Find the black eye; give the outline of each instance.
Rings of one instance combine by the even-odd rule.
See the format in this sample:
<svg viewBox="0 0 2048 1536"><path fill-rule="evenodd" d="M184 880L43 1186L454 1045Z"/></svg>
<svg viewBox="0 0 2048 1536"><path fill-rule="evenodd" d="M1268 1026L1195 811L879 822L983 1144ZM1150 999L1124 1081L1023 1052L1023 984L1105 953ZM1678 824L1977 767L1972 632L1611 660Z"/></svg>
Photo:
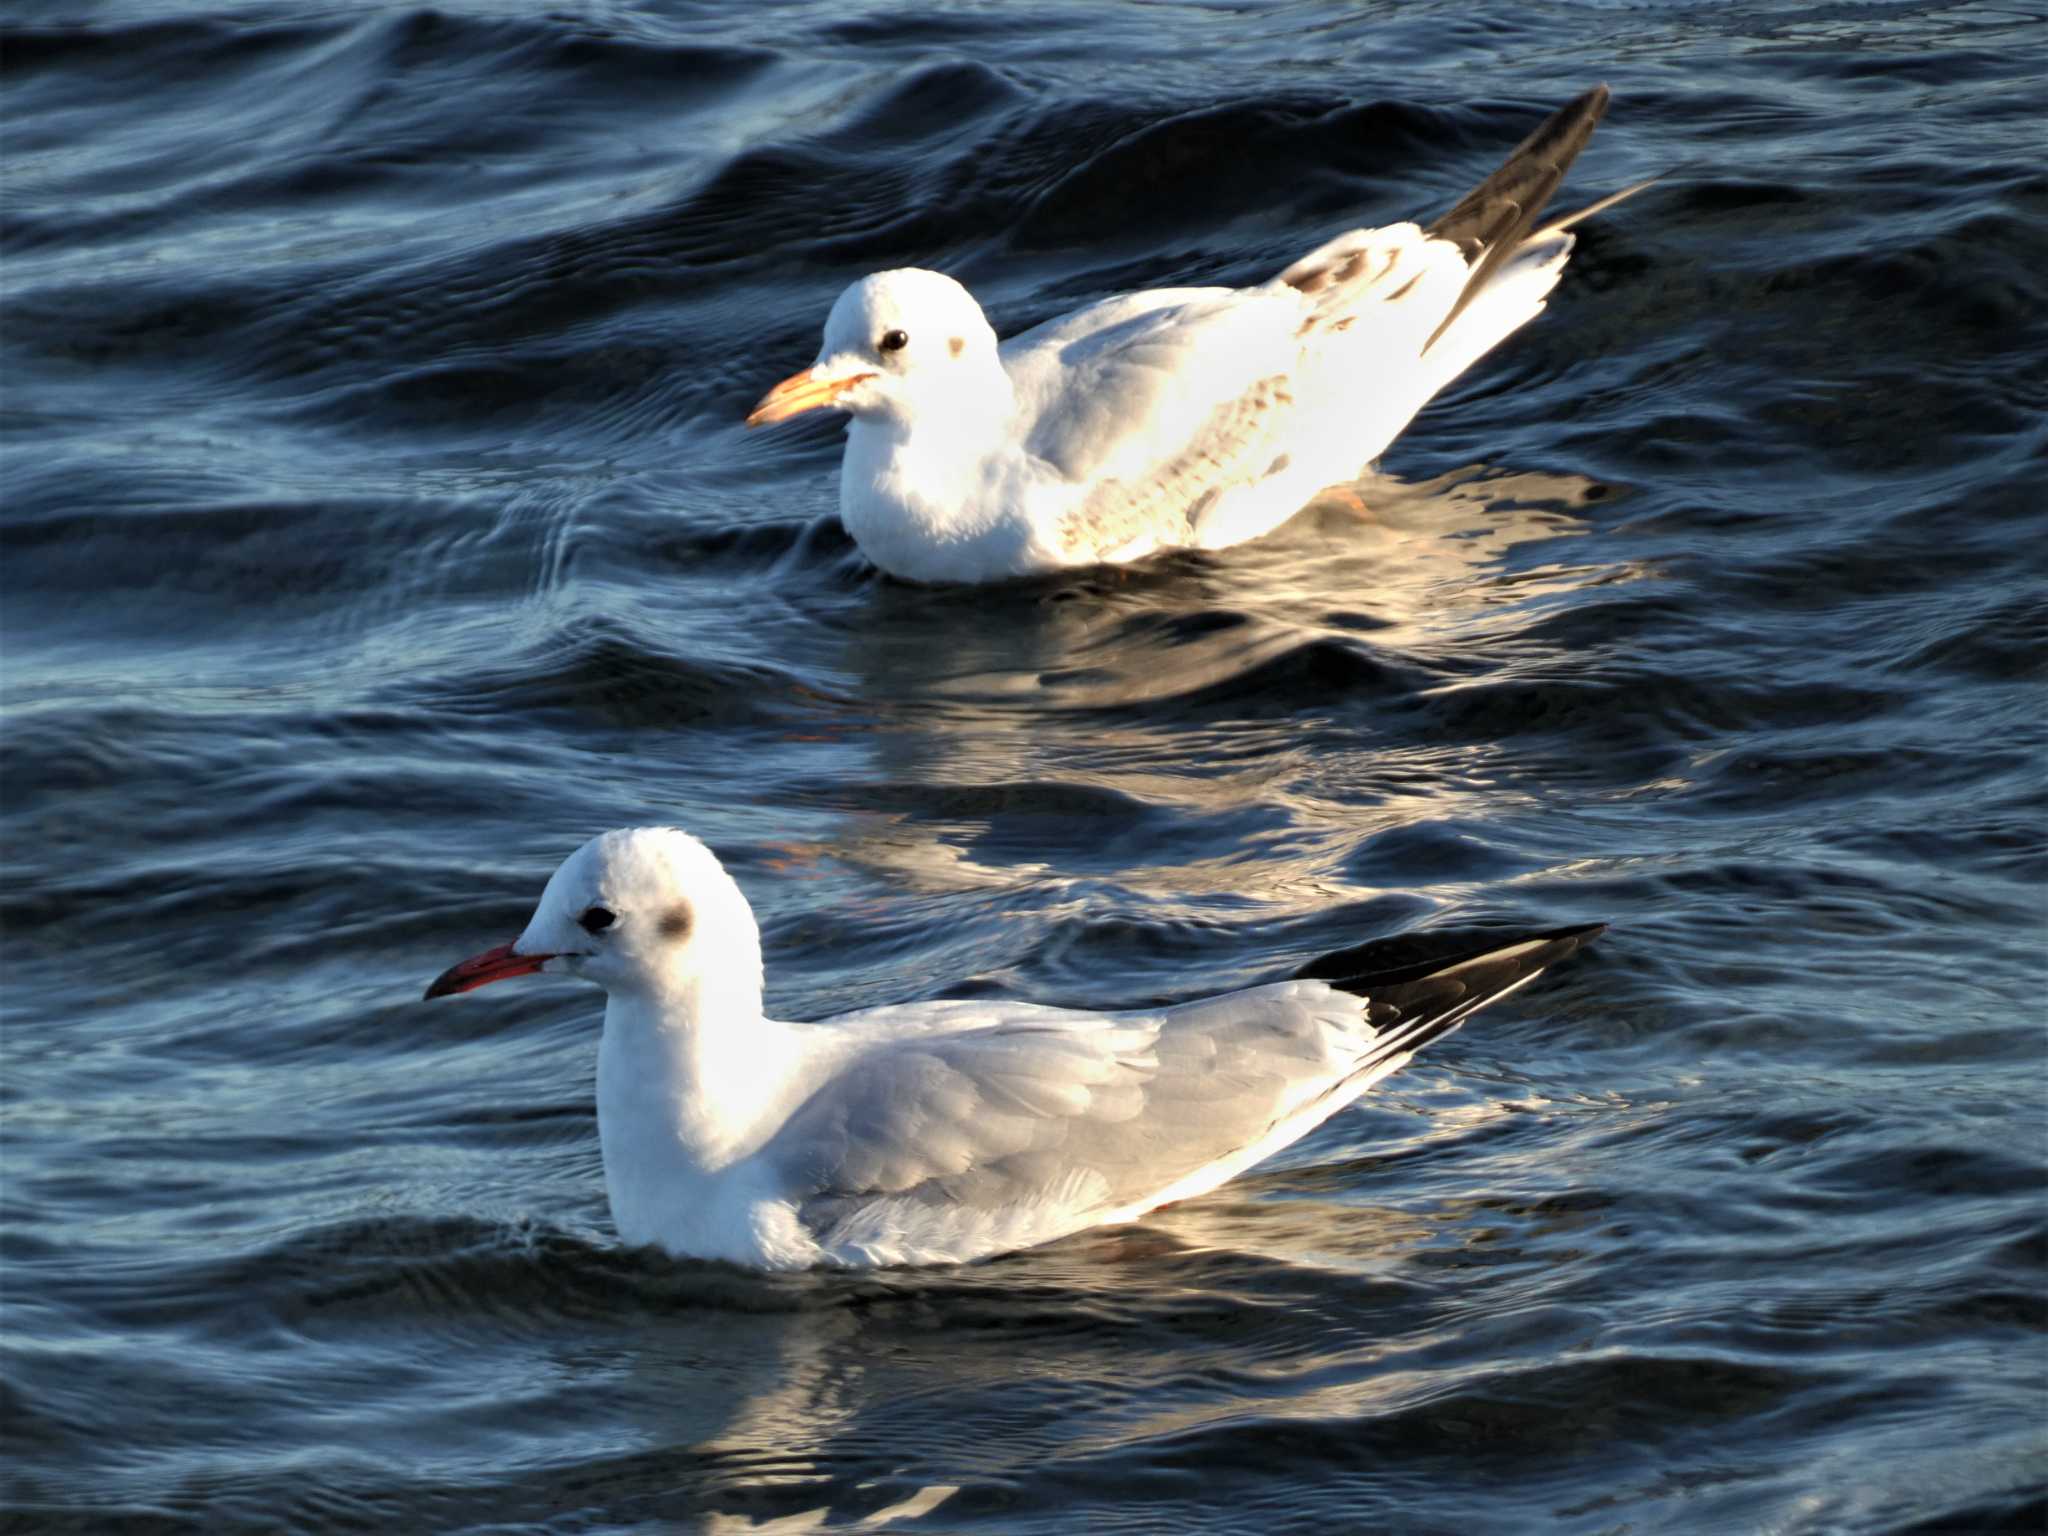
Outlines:
<svg viewBox="0 0 2048 1536"><path fill-rule="evenodd" d="M909 339L907 333L899 328L883 334L878 344L879 350L884 353L900 351L907 346Z"/></svg>
<svg viewBox="0 0 2048 1536"><path fill-rule="evenodd" d="M594 935L608 928L615 920L615 914L602 906L592 906L584 911L577 920L579 926L589 933Z"/></svg>

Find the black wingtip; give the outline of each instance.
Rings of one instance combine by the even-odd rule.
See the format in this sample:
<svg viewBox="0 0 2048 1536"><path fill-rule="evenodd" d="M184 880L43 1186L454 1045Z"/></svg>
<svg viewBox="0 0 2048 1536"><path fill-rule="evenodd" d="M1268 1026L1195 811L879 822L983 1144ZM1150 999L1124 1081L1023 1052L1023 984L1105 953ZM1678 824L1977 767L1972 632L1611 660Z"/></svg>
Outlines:
<svg viewBox="0 0 2048 1536"><path fill-rule="evenodd" d="M1515 980L1527 976L1574 955L1606 931L1608 924L1597 922L1546 930L1472 929L1425 930L1383 938L1317 958L1296 970L1296 979L1325 979L1344 991L1382 995L1499 956Z"/></svg>
<svg viewBox="0 0 2048 1536"><path fill-rule="evenodd" d="M1319 959L1297 974L1318 977L1362 999L1381 1060L1393 1052L1412 1055L1454 1031L1474 1013L1577 952L1605 931L1605 924L1592 923L1547 930L1438 930L1399 936Z"/></svg>

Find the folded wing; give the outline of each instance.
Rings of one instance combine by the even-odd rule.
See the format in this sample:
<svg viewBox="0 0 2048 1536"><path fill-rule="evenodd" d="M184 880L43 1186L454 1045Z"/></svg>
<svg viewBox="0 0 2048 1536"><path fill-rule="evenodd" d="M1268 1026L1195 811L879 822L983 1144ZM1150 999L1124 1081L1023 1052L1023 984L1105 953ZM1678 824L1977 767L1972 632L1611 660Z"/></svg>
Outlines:
<svg viewBox="0 0 2048 1536"><path fill-rule="evenodd" d="M1352 475L1380 450L1424 398L1394 363L1413 356L1464 280L1464 264L1452 246L1429 242L1411 225L1347 236L1368 246L1342 250L1305 286L1277 280L1251 289L1164 290L1107 301L1010 342L1003 354L1027 422L1024 451L1077 493L1057 532L1062 554L1071 558L1127 558L1153 547L1231 543L1290 515L1321 487Z"/></svg>
<svg viewBox="0 0 2048 1536"><path fill-rule="evenodd" d="M798 1110L764 1151L782 1186L801 1190L796 1216L828 1256L863 1263L952 1262L1025 1246L1203 1192L1296 1139L1483 1006L1590 941L1597 927L1530 935L1468 934L1392 950L1371 946L1317 963L1314 975L1163 1010L1105 1015L975 1004L932 1004L930 1032L905 1036L884 1014L848 1024L878 1031L878 1040Z"/></svg>
<svg viewBox="0 0 2048 1536"><path fill-rule="evenodd" d="M1347 1078L1380 1049L1357 1001L1320 982L1299 980L1153 1013L1091 1015L1032 1010L1014 1021L995 1013L984 1027L891 1042L866 1053L799 1110L765 1151L786 1179L808 1192L797 1216L827 1253L868 1262L944 1262L1025 1245L1147 1208L1183 1182L1254 1144Z"/></svg>

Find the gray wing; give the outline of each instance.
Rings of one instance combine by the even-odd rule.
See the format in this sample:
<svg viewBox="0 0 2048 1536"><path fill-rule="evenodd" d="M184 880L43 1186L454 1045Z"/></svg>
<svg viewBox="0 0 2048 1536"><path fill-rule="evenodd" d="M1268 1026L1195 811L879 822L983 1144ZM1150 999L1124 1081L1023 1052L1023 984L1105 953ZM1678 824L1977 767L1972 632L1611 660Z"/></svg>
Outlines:
<svg viewBox="0 0 2048 1536"><path fill-rule="evenodd" d="M1206 1189L1293 1140L1477 1011L1593 941L1602 924L1529 933L1489 930L1411 935L1325 956L1291 980L1157 1012L1098 1015L1035 1007L941 1003L850 1018L841 1025L875 1038L789 1119L763 1152L779 1189L793 1192L797 1217L829 1257L862 1264L965 1260L1045 1241L1102 1221L1128 1219L1157 1204Z"/></svg>
<svg viewBox="0 0 2048 1536"><path fill-rule="evenodd" d="M1290 380L1301 359L1303 321L1311 312L1299 293L1284 288L1163 290L1110 300L1008 343L1003 360L1030 420L1024 448L1066 481L1086 489L1057 534L1062 547L1097 555L1140 541L1187 544L1217 496L1288 468L1283 446L1294 423L1295 399Z"/></svg>
<svg viewBox="0 0 2048 1536"><path fill-rule="evenodd" d="M764 1152L798 1198L797 1217L827 1251L886 1261L974 1256L1047 1239L1146 1205L1216 1164L1256 1146L1361 1072L1402 1052L1399 1030L1378 1037L1365 1020L1365 1003L1320 981L1293 981L1149 1014L1085 1015L1038 1010L982 1028L891 1041L867 1052L799 1109Z"/></svg>

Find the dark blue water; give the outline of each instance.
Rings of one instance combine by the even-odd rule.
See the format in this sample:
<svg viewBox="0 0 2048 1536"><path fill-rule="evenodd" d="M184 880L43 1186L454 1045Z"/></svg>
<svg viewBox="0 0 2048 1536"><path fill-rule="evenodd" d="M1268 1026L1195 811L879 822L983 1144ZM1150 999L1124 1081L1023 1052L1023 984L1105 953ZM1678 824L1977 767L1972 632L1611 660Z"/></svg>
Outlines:
<svg viewBox="0 0 2048 1536"><path fill-rule="evenodd" d="M2048 19L2024 4L661 4L192 7L74 0L0 33L5 106L4 380L4 1489L10 1530L718 1530L1618 1532L2040 1530L2048 1514L2048 857L2048 570ZM656 819L699 831L735 869L764 919L773 1007L793 1016L964 990L1096 1005L1195 995L1284 974L1316 952L1431 923L1614 921L1613 933L1249 1178L1129 1227L966 1270L764 1281L618 1248L604 1207L591 1087L599 996L556 981L422 1005L425 979L515 930L556 860L594 830ZM963 596L877 580L836 524L836 429L742 430L761 390L810 358L829 301L853 276L908 262L956 271L1006 332L1132 285L1261 278L1338 229L1443 209L1559 100L1604 78L1616 101L1562 205L1677 166L1672 181L1590 226L1547 315L1440 398L1357 489L1253 547Z"/></svg>

